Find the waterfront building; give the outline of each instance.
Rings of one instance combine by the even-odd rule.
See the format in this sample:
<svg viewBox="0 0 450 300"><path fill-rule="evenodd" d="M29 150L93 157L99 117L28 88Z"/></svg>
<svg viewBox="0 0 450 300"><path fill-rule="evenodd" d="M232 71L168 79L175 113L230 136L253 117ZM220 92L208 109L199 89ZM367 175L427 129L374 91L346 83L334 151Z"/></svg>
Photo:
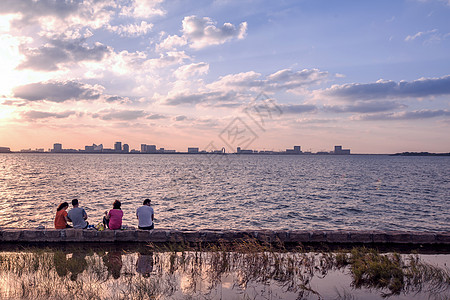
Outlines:
<svg viewBox="0 0 450 300"><path fill-rule="evenodd" d="M299 154L303 153L301 151L301 146L294 146L294 148L292 149L286 149L286 153L289 154Z"/></svg>
<svg viewBox="0 0 450 300"><path fill-rule="evenodd" d="M116 142L114 145L114 150L117 152L122 152L122 143L120 142Z"/></svg>
<svg viewBox="0 0 450 300"><path fill-rule="evenodd" d="M141 153L155 153L157 152L156 145L151 145L141 144Z"/></svg>
<svg viewBox="0 0 450 300"><path fill-rule="evenodd" d="M199 148L197 147L188 147L188 153L199 153Z"/></svg>
<svg viewBox="0 0 450 300"><path fill-rule="evenodd" d="M62 144L60 143L55 143L53 146L53 150L52 148L51 152L61 152L63 151L62 146Z"/></svg>
<svg viewBox="0 0 450 300"><path fill-rule="evenodd" d="M103 146L102 144L98 145L94 144L91 146L85 146L85 152L103 152Z"/></svg>
<svg viewBox="0 0 450 300"><path fill-rule="evenodd" d="M123 147L123 152L125 153L129 153L130 149L129 150L129 145L128 144L124 144Z"/></svg>
<svg viewBox="0 0 450 300"><path fill-rule="evenodd" d="M336 146L335 145L334 150L332 153L336 155L349 155L350 153L350 149L342 149L342 146Z"/></svg>
<svg viewBox="0 0 450 300"><path fill-rule="evenodd" d="M9 147L0 147L0 153L7 153L11 152Z"/></svg>

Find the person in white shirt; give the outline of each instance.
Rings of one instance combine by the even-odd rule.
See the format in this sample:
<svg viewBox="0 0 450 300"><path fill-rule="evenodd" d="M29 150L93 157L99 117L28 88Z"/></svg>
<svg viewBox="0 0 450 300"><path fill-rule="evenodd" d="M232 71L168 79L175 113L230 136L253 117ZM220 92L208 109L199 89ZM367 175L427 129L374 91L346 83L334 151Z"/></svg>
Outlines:
<svg viewBox="0 0 450 300"><path fill-rule="evenodd" d="M149 230L154 229L154 222L153 224L154 216L154 211L152 207L151 208L151 203L150 199L145 199L142 206L137 209L136 214L138 221L139 221L138 228L144 230Z"/></svg>

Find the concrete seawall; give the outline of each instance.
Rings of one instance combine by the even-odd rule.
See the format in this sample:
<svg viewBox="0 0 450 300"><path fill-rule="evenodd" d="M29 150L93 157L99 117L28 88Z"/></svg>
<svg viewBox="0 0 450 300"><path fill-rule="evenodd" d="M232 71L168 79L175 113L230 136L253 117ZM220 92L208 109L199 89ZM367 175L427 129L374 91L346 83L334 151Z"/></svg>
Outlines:
<svg viewBox="0 0 450 300"><path fill-rule="evenodd" d="M230 242L242 239L251 238L264 242L302 243L365 244L431 244L450 245L450 232L422 232L400 231L362 231L342 230L332 231L266 230L183 230L159 229L148 231L131 229L114 231L110 230L98 231L94 229L66 229L62 230L50 229L24 229L0 228L0 242L5 243L34 243L38 242L49 243L71 242L90 243L114 242L121 243L192 243L203 242L207 243Z"/></svg>

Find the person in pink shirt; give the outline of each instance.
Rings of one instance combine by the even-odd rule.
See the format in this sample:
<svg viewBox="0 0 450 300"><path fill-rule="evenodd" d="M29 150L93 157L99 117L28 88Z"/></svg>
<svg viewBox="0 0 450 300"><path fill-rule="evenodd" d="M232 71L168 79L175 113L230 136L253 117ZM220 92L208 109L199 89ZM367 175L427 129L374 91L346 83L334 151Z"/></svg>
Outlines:
<svg viewBox="0 0 450 300"><path fill-rule="evenodd" d="M104 224L106 221L106 225L107 225L109 229L114 230L121 229L122 222L123 212L120 207L121 207L121 202L117 200L113 202L113 209L112 209L108 212L105 211Z"/></svg>

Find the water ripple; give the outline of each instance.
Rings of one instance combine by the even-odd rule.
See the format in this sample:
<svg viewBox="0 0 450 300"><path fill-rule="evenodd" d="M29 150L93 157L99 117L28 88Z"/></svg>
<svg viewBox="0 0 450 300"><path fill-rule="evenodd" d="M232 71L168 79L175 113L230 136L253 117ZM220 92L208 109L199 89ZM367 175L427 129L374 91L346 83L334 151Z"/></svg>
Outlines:
<svg viewBox="0 0 450 300"><path fill-rule="evenodd" d="M100 222L104 211L111 208L113 200L121 200L124 213L124 223L136 226L135 210L145 198L151 198L154 207L157 227L185 229L220 228L233 229L360 229L442 231L450 231L450 167L450 157L334 156L224 156L213 160L208 155L113 155L65 154L0 154L0 226L21 226L34 227L42 223L48 227L52 227L55 210L60 202L78 198L88 214L90 223Z"/></svg>

